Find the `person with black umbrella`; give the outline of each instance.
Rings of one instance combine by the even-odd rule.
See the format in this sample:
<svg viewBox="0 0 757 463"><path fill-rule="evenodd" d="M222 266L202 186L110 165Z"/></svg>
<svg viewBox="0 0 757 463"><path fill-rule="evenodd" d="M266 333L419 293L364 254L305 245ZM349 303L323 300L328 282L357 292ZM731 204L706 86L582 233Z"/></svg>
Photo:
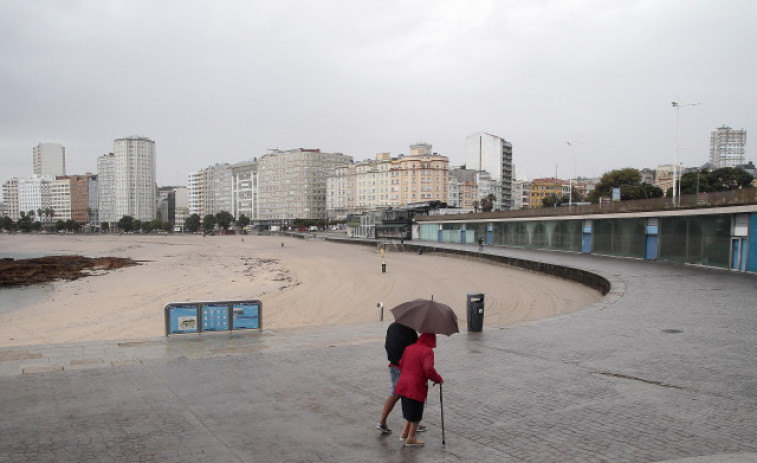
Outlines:
<svg viewBox="0 0 757 463"><path fill-rule="evenodd" d="M385 344L385 348L389 363L389 370L392 383L392 391L385 401L379 423L376 426L381 432L387 434L392 432L387 423L388 416L400 398L395 392L396 384L400 376L400 369L399 364L406 347L416 342L418 338L417 332L413 329L399 323L393 321L387 329ZM425 427L417 429L420 432L425 431Z"/></svg>
<svg viewBox="0 0 757 463"><path fill-rule="evenodd" d="M401 374L395 389L395 394L400 395L403 413L406 422L400 437L405 440L405 445L415 447L423 446L424 442L417 439L416 434L421 421L428 390L428 381L431 380L435 384L443 384L443 379L434 368L434 355L433 350L436 346L436 333L422 333L417 342L407 347L400 361Z"/></svg>

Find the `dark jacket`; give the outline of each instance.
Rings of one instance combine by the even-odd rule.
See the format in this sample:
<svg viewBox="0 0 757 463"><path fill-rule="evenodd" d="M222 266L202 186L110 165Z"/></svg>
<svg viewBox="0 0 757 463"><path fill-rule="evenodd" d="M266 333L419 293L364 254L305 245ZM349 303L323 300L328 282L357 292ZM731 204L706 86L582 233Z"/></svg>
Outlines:
<svg viewBox="0 0 757 463"><path fill-rule="evenodd" d="M405 348L417 341L418 335L414 329L408 327L393 321L388 327L386 336L385 347L390 364L398 367Z"/></svg>
<svg viewBox="0 0 757 463"><path fill-rule="evenodd" d="M429 333L422 333L417 342L407 347L400 362L401 375L395 388L395 394L421 402L425 402L427 396L428 386L427 381L442 382L442 378L437 372L434 367L434 354L432 349L436 346L436 335Z"/></svg>

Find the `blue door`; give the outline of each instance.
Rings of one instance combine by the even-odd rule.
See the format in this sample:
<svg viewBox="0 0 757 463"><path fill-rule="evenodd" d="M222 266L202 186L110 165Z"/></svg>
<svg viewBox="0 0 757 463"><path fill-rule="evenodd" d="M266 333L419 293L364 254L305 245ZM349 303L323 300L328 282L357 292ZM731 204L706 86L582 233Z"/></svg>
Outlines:
<svg viewBox="0 0 757 463"><path fill-rule="evenodd" d="M460 235L461 239L461 244L466 244L466 230L463 228L461 231Z"/></svg>
<svg viewBox="0 0 757 463"><path fill-rule="evenodd" d="M647 235L645 239L645 260L657 260L658 256L658 250L659 246L658 241L658 235Z"/></svg>
<svg viewBox="0 0 757 463"><path fill-rule="evenodd" d="M741 245L742 241L738 238L732 238L731 243L732 254L731 259L731 270L739 270L741 261Z"/></svg>
<svg viewBox="0 0 757 463"><path fill-rule="evenodd" d="M582 236L582 253L586 254L590 254L591 253L592 245L592 240L591 233L583 233Z"/></svg>
<svg viewBox="0 0 757 463"><path fill-rule="evenodd" d="M490 245L492 244L493 240L493 232L491 227L491 225L487 231L487 244Z"/></svg>

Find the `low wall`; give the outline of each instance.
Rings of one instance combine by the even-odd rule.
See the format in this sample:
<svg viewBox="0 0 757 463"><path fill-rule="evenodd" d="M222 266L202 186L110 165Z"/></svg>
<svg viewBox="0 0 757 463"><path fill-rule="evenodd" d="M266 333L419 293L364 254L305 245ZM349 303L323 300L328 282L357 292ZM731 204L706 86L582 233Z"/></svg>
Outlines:
<svg viewBox="0 0 757 463"><path fill-rule="evenodd" d="M611 290L611 283L605 278L597 274L584 270L571 267L504 256L488 254L472 250L447 248L406 242L398 247L401 251L408 252L426 253L474 260L489 264L506 265L557 277L576 282L596 290L604 296ZM334 238L326 238L327 241L344 244L365 245L374 247L381 241L362 239ZM391 245L388 250L398 249Z"/></svg>

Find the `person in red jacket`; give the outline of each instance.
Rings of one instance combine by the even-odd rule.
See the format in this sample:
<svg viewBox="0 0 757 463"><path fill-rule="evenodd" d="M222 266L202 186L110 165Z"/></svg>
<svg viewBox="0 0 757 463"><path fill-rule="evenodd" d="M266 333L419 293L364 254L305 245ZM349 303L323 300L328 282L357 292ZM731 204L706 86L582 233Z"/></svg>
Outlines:
<svg viewBox="0 0 757 463"><path fill-rule="evenodd" d="M417 342L406 348L400 361L400 367L401 373L394 392L401 397L403 416L406 421L401 436L405 441L405 446L423 446L424 442L416 439L416 433L423 415L424 405L428 390L428 380L432 381L434 385L443 383L443 379L434 368L434 354L432 349L436 347L436 335L432 333L422 333Z"/></svg>

